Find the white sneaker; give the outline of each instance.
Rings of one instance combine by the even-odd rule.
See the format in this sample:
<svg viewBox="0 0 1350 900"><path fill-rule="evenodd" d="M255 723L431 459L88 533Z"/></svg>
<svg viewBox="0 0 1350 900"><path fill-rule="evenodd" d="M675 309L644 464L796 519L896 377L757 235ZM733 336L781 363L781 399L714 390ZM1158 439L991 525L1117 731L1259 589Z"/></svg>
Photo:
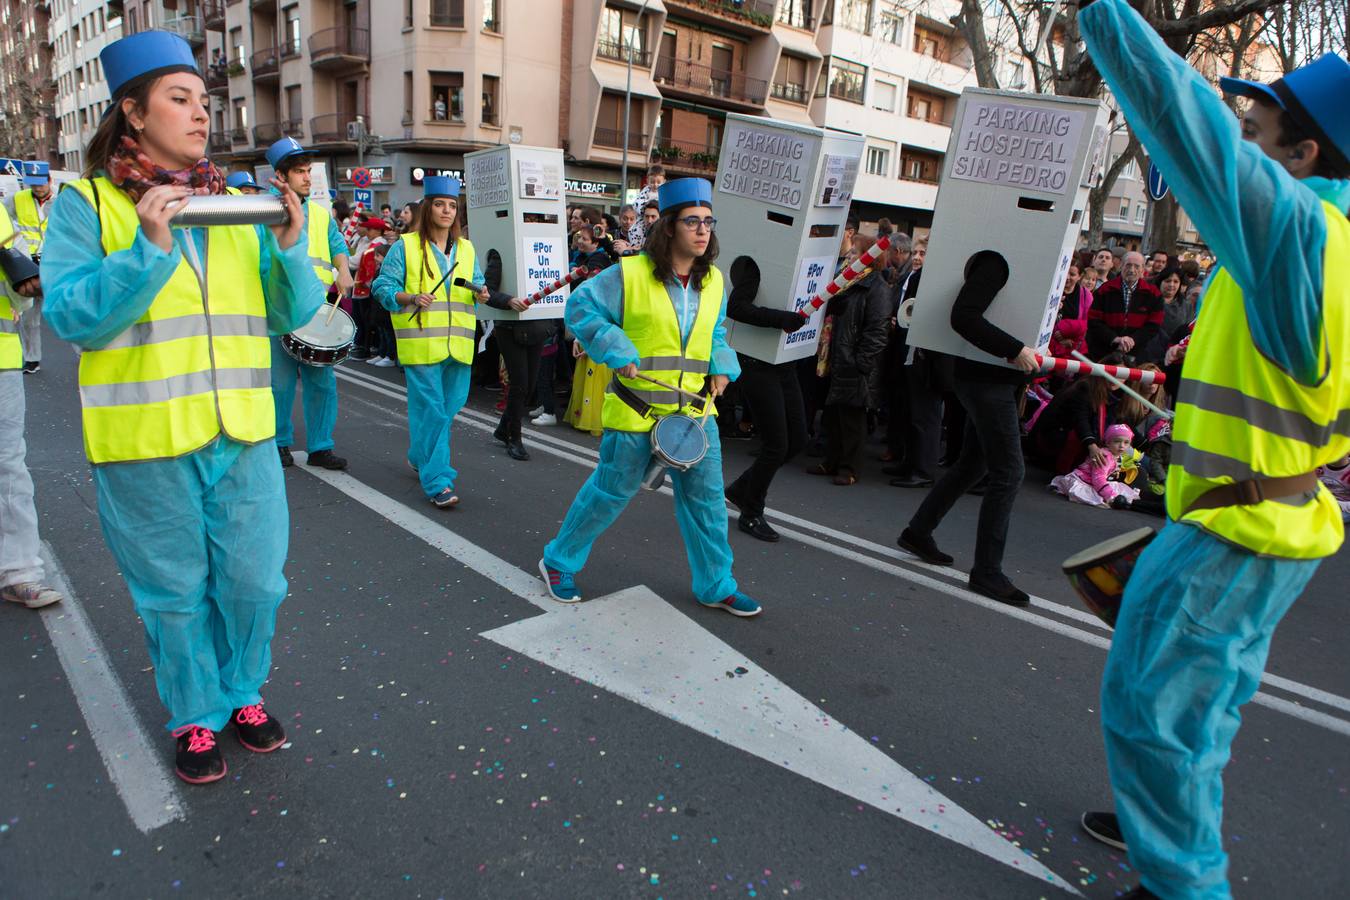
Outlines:
<svg viewBox="0 0 1350 900"><path fill-rule="evenodd" d="M544 407L541 405L529 411L526 415L527 418L532 419L539 417L544 411Z"/></svg>
<svg viewBox="0 0 1350 900"><path fill-rule="evenodd" d="M374 366L379 366L386 357L378 356L372 356L364 361L366 364Z"/></svg>
<svg viewBox="0 0 1350 900"><path fill-rule="evenodd" d="M372 364L378 367L386 368L396 366L396 363L391 359L385 357Z"/></svg>
<svg viewBox="0 0 1350 900"><path fill-rule="evenodd" d="M552 426L556 425L558 421L556 415L552 414L542 414L532 420L532 424L536 426Z"/></svg>
<svg viewBox="0 0 1350 900"><path fill-rule="evenodd" d="M63 597L59 592L43 584L35 582L27 582L10 585L0 589L0 600L21 604L31 609L41 608L61 601Z"/></svg>

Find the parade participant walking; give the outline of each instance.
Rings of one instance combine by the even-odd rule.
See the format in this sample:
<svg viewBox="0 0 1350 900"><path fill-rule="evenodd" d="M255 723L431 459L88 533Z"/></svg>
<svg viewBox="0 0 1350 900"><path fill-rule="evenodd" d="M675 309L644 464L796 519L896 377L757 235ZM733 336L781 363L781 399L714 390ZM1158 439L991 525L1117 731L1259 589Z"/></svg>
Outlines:
<svg viewBox="0 0 1350 900"><path fill-rule="evenodd" d="M257 184L249 173L240 171L229 174L226 179L226 186L237 190L242 194L255 194L262 193L263 189Z"/></svg>
<svg viewBox="0 0 1350 900"><path fill-rule="evenodd" d="M454 489L458 474L451 462L451 423L468 398L475 347L475 302L487 302L491 296L485 287L476 294L466 284L482 285L484 278L472 243L461 235L458 213L461 181L447 176L427 176L416 230L403 235L389 250L371 290L375 299L391 313L399 362L403 366L407 385L410 442L407 461L417 473L425 494L438 509L456 506L460 500Z"/></svg>
<svg viewBox="0 0 1350 900"><path fill-rule="evenodd" d="M297 380L301 383L308 465L333 470L346 470L348 461L334 453L334 434L339 400L335 367L308 365L299 362L284 352L279 335L272 338L272 366L271 383L276 415L276 443L282 467L291 467L294 461L290 448L294 439L292 416ZM307 201L311 186L311 153L290 137L284 137L269 146L266 158L277 174L301 200L305 214L308 254L316 276L326 286L337 285L340 294L349 294L354 283L349 267L347 244L331 214L321 205Z"/></svg>
<svg viewBox="0 0 1350 900"><path fill-rule="evenodd" d="M31 298L40 290L37 276L10 286L0 274L0 600L36 608L59 602L62 596L43 582L44 572L39 553L39 537L33 483L25 462L25 395L22 375L23 353L20 341L20 298ZM7 245L16 234L5 208L0 205L0 246Z"/></svg>
<svg viewBox="0 0 1350 900"><path fill-rule="evenodd" d="M1141 885L1130 897L1228 898L1230 891L1222 834L1222 775L1244 706L1259 688L1274 630L1323 560L1342 545L1344 533L1335 501L1317 481L1316 469L1350 453L1350 224L1345 216L1350 203L1350 64L1327 55L1267 85L1224 77L1221 88L1250 100L1240 126L1203 77L1172 52L1125 0L1099 0L1080 12L1079 23L1093 60L1151 158L1217 257L1222 268L1209 280L1183 366L1166 494L1169 523L1139 557L1125 591L1102 684L1102 719L1116 810Z"/></svg>
<svg viewBox="0 0 1350 900"><path fill-rule="evenodd" d="M269 673L276 611L288 588L284 575L289 525L281 470L276 462L268 332L286 332L309 320L322 304L323 290L308 259L301 202L283 180L274 182L291 217L286 225L171 229L169 223L179 204L195 193L223 193L224 177L204 155L209 131L209 98L188 44L176 35L150 30L116 41L100 52L112 104L85 151L87 175L57 196L42 264L48 322L56 334L80 347L79 384L86 455L92 464L102 530L143 622L158 689L177 743L176 773L191 784L219 780L227 771L215 734L231 722L242 745L256 752L275 750L285 739L281 724L265 710L259 692Z"/></svg>
<svg viewBox="0 0 1350 900"><path fill-rule="evenodd" d="M49 163L37 161L23 162L23 181L26 187L14 196L15 223L21 240L15 246L40 263L53 193L50 184ZM34 374L40 370L42 353L41 338L43 296L40 288L32 297L32 302L21 316L21 337L23 349L23 373Z"/></svg>
<svg viewBox="0 0 1350 900"><path fill-rule="evenodd" d="M653 454L649 433L659 417L677 412L699 417L705 410L677 391L666 390L638 377L639 372L712 402L740 372L734 353L727 344L723 323L726 301L722 273L713 265L717 252L709 182L690 177L662 183L658 194L661 212L642 253L627 257L581 286L567 301L566 322L591 357L616 371L610 390L604 397L602 416L604 427L599 464L578 493L556 537L545 548L539 568L553 598L565 603L582 599L574 577L583 568L595 541L618 517L639 489ZM716 423L708 416L701 424L709 442L705 456L685 472L671 470L677 518L692 573L694 595L701 604L740 616L756 616L762 607L738 589L732 570L722 478L722 457Z"/></svg>

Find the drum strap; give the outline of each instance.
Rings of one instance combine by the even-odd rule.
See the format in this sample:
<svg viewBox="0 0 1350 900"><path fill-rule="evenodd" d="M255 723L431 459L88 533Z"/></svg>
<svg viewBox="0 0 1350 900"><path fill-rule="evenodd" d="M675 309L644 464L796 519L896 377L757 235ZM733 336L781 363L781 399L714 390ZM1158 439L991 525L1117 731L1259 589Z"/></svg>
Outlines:
<svg viewBox="0 0 1350 900"><path fill-rule="evenodd" d="M616 374L611 381L609 389L621 400L640 416L646 418L652 417L652 405L643 400L631 389L620 381ZM709 394L709 386L705 378L704 386L698 393L706 402Z"/></svg>
<svg viewBox="0 0 1350 900"><path fill-rule="evenodd" d="M1255 505L1269 499L1278 499L1317 491L1319 481L1315 471L1293 476L1274 478L1256 478L1215 487L1202 494L1188 507L1183 516L1193 511L1226 507Z"/></svg>

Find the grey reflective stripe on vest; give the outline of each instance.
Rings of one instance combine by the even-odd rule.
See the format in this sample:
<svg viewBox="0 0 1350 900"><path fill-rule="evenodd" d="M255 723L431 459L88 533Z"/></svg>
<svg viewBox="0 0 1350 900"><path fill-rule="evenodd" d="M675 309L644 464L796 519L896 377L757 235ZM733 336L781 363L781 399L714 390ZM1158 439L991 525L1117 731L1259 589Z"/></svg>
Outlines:
<svg viewBox="0 0 1350 900"><path fill-rule="evenodd" d="M1243 420L1248 424L1275 435L1319 447L1326 445L1334 434L1350 434L1350 409L1341 410L1337 418L1325 425L1316 422L1305 415L1247 395L1236 389L1197 381L1187 381L1184 402L1205 411L1229 416Z"/></svg>
<svg viewBox="0 0 1350 900"><path fill-rule="evenodd" d="M19 329L18 322L8 317L0 317L0 333L18 333Z"/></svg>
<svg viewBox="0 0 1350 900"><path fill-rule="evenodd" d="M112 407L165 402L217 390L257 389L270 387L270 368L238 368L193 372L150 381L97 385L83 385L79 388L83 407Z"/></svg>
<svg viewBox="0 0 1350 900"><path fill-rule="evenodd" d="M242 336L266 338L268 334L265 317L242 314L218 315L211 317L209 330L206 317L199 314L133 324L101 349L106 350L140 347L191 337L212 336Z"/></svg>
<svg viewBox="0 0 1350 900"><path fill-rule="evenodd" d="M446 327L435 327L422 329L412 328L403 328L395 329L395 337L404 339L413 338L465 337L471 340L475 337L475 329L458 326L450 326Z"/></svg>
<svg viewBox="0 0 1350 900"><path fill-rule="evenodd" d="M665 370L669 371L678 370L688 374L706 375L710 366L708 361L688 359L678 356L654 356L639 359L639 368L647 371L658 370Z"/></svg>

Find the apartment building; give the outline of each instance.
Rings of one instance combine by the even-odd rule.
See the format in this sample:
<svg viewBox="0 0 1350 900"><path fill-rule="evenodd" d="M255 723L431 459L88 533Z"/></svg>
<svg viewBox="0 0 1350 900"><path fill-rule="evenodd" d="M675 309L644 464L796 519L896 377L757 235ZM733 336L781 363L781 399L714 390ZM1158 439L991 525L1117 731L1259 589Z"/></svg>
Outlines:
<svg viewBox="0 0 1350 900"><path fill-rule="evenodd" d="M1102 240L1104 244L1138 251L1144 244L1150 204L1145 181L1147 176L1148 164L1146 158L1142 166L1136 160L1128 162L1114 184L1104 207ZM1183 210L1178 209L1178 243L1184 249L1197 249L1204 246L1193 223ZM1114 162L1125 149L1128 139L1122 131L1111 136L1110 161Z"/></svg>
<svg viewBox="0 0 1350 900"><path fill-rule="evenodd" d="M0 0L0 155L28 159L41 159L57 164L57 124L55 116L55 86L52 81L52 45L47 32L53 3L25 0Z"/></svg>

